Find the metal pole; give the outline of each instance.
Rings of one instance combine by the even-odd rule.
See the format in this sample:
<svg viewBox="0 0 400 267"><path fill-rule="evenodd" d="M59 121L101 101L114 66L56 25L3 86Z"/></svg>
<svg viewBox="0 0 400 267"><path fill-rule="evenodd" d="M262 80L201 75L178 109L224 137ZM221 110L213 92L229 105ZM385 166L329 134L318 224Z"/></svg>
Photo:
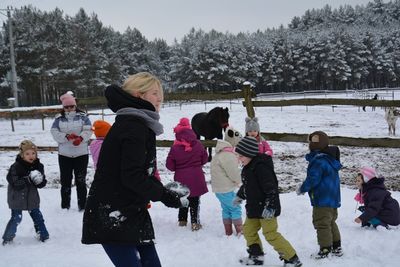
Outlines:
<svg viewBox="0 0 400 267"><path fill-rule="evenodd" d="M19 105L18 97L17 78L15 60L14 49L13 40L12 21L10 8L8 6L7 10L7 14L9 27L9 36L10 50L10 54L11 74L11 81L12 89L15 101L15 106L18 107Z"/></svg>

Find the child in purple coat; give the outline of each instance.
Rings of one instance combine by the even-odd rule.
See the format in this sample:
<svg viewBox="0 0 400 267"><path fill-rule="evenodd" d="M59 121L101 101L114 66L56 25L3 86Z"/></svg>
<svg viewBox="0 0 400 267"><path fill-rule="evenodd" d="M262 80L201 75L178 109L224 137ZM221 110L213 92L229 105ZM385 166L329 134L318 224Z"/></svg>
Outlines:
<svg viewBox="0 0 400 267"><path fill-rule="evenodd" d="M201 228L199 212L200 196L208 192L204 174L202 168L202 166L208 162L208 154L201 142L196 137L196 135L191 128L188 118L181 118L179 123L174 129L176 139L168 154L166 162L166 167L171 171L175 171L174 180L186 185L190 190L190 194L188 198L189 202L189 208L180 208L178 216L179 226L186 226L187 224L188 212L190 208L191 223L192 231L196 231Z"/></svg>
<svg viewBox="0 0 400 267"><path fill-rule="evenodd" d="M391 197L391 193L387 190L384 184L384 177L378 177L374 168L368 167L362 167L356 178L356 183L360 191L355 198L359 202L364 205L362 210L362 214L353 220L357 223L361 223L361 226L372 226L376 229L379 225L387 228L391 225L396 226L400 224L400 212L399 203Z"/></svg>

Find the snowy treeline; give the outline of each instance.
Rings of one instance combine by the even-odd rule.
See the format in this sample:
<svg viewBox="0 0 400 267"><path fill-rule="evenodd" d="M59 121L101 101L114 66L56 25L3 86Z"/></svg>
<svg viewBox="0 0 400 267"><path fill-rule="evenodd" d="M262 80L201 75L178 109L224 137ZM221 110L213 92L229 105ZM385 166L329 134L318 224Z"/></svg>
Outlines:
<svg viewBox="0 0 400 267"><path fill-rule="evenodd" d="M65 15L62 10L56 9L50 12L41 11L31 6L14 10L13 16L18 82L19 88L24 90L21 101L24 105L45 105L57 103L59 94L72 89L79 97L102 96L104 86L114 82L118 83L129 74L141 71L149 71L161 77L167 90L225 91L241 88L243 81L250 81L258 92L387 87L400 86L400 0L395 0L385 3L381 0L376 0L364 6L343 6L337 9L326 6L322 9L308 10L302 17L294 17L288 27L235 35L215 31L205 32L200 29L193 29L182 39L171 45L160 39L147 40L137 28L129 28L121 33L103 25L96 14L89 15L81 8L74 17ZM4 32L0 33L0 85L5 90L0 90L0 105L4 105L5 98L11 96L10 87L6 81L6 74L9 69L8 27L4 26Z"/></svg>

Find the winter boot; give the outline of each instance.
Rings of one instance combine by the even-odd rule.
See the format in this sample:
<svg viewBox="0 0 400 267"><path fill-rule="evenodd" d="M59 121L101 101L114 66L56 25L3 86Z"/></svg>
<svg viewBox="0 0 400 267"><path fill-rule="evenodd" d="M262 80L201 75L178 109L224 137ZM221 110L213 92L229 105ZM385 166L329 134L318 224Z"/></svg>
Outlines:
<svg viewBox="0 0 400 267"><path fill-rule="evenodd" d="M233 229L232 224L224 224L225 232L225 233L227 236L231 236L233 233Z"/></svg>
<svg viewBox="0 0 400 267"><path fill-rule="evenodd" d="M239 236L242 234L242 228L243 230L242 223L242 219L235 219L234 221L233 219L234 228L235 226L236 235Z"/></svg>
<svg viewBox="0 0 400 267"><path fill-rule="evenodd" d="M263 265L264 261L264 254L259 244L253 244L251 245L250 245L247 251L248 251L249 255L250 256L242 258L238 261L243 265Z"/></svg>
<svg viewBox="0 0 400 267"><path fill-rule="evenodd" d="M311 257L317 260L322 259L329 257L329 256L331 252L331 248L325 247L327 248L321 248L319 252L316 254L311 255Z"/></svg>
<svg viewBox="0 0 400 267"><path fill-rule="evenodd" d="M187 221L178 221L178 226L183 227L187 226Z"/></svg>
<svg viewBox="0 0 400 267"><path fill-rule="evenodd" d="M226 235L229 236L233 234L232 221L231 219L227 218L228 219L223 219L223 221L225 232Z"/></svg>
<svg viewBox="0 0 400 267"><path fill-rule="evenodd" d="M201 229L202 227L203 226L199 223L192 223L191 227L192 231L197 231Z"/></svg>
<svg viewBox="0 0 400 267"><path fill-rule="evenodd" d="M10 240L3 240L2 245L5 246L12 243L13 240L12 239Z"/></svg>
<svg viewBox="0 0 400 267"><path fill-rule="evenodd" d="M341 246L341 242L340 240L338 241L333 242L332 249L331 253L332 253L333 256L340 257L344 254L343 253Z"/></svg>
<svg viewBox="0 0 400 267"><path fill-rule="evenodd" d="M302 266L302 264L297 255L296 253L292 258L288 260L284 260L284 267L298 267Z"/></svg>

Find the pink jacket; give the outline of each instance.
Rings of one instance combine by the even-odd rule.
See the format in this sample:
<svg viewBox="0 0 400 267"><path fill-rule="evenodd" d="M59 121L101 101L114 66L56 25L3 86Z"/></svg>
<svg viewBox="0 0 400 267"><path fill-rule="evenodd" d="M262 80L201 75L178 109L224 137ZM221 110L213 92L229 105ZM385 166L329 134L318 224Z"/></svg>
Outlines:
<svg viewBox="0 0 400 267"><path fill-rule="evenodd" d="M97 164L101 147L104 140L104 138L103 137L99 137L91 142L89 147L90 153L91 153L94 165L94 168L97 169Z"/></svg>
<svg viewBox="0 0 400 267"><path fill-rule="evenodd" d="M270 146L266 140L261 140L259 143L259 152L262 154L266 154L272 157L273 156L273 152Z"/></svg>

